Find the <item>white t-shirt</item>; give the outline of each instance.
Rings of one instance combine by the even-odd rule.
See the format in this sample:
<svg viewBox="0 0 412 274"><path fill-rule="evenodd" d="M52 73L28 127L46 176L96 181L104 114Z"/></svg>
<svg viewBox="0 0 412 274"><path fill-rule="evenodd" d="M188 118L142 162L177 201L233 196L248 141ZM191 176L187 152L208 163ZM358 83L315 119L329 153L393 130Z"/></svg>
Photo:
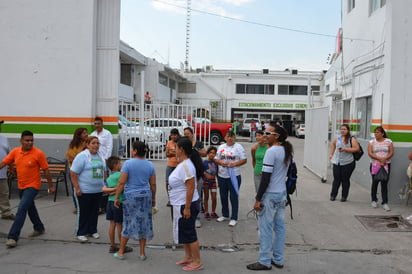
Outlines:
<svg viewBox="0 0 412 274"><path fill-rule="evenodd" d="M106 160L112 155L113 144L113 140L112 135L109 131L103 128L101 132L99 133L96 132L98 131L93 131L90 136L94 136L98 137L100 144L99 151L103 158Z"/></svg>
<svg viewBox="0 0 412 274"><path fill-rule="evenodd" d="M242 145L235 143L231 146L228 146L226 143L219 146L217 153L215 157L216 160L223 160L230 163L231 162L237 162L240 160L247 159L245 151ZM230 178L230 175L227 168L225 167L219 166L218 171L218 176L224 178ZM241 167L239 166L235 166L237 167L233 167L236 176L237 176L241 175L240 170L241 172Z"/></svg>
<svg viewBox="0 0 412 274"><path fill-rule="evenodd" d="M197 190L197 186L196 171L195 167L190 159L186 159L186 160L178 164L169 177L169 197L171 205L186 205L186 196L187 188L185 182L189 179L194 178L195 182L194 191L192 202L199 200L199 195Z"/></svg>

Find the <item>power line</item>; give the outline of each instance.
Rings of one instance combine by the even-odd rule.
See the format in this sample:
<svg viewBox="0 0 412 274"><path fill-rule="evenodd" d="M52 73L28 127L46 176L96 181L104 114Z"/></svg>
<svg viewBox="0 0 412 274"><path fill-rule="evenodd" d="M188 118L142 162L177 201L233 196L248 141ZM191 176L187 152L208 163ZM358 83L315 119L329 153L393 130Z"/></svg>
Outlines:
<svg viewBox="0 0 412 274"><path fill-rule="evenodd" d="M277 29L287 31L294 32L311 35L326 37L332 38L336 39L336 35L320 33L291 28L279 26L263 23L247 20L232 17L221 15L214 13L191 8L191 11L212 16L226 19L230 20L237 21L249 24L260 26ZM154 1L162 3L168 5L183 9L187 8L176 4L175 4L158 0L152 0ZM350 40L363 41L374 42L374 40L373 40L358 38L342 37L342 39Z"/></svg>

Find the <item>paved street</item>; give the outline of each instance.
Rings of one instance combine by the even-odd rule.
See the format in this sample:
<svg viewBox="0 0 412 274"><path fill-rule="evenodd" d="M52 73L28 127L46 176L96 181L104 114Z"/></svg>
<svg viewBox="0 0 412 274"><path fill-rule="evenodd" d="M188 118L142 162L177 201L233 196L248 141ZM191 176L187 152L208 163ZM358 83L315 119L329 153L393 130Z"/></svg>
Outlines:
<svg viewBox="0 0 412 274"><path fill-rule="evenodd" d="M329 201L331 178L329 174L327 183L321 183L320 179L302 167L304 140L290 138L295 147L295 155L298 165L298 187L297 196L292 196L294 221L289 218L290 208L286 210L287 232L284 269L271 269L278 273L412 273L412 232L375 232L367 230L355 217L355 215L400 215L407 216L412 214L412 206L390 204L392 212L385 212L382 208L374 209L370 207L369 190L352 183L347 203ZM128 253L125 261L117 261L108 252L108 224L103 214L99 218L99 230L101 238L85 244L78 243L74 238L74 227L75 217L72 213L72 197L66 197L61 186L55 203L43 190L36 201L41 217L46 227L46 233L36 239L30 239L26 236L33 230L27 218L17 247L13 249L0 248L1 273L184 273L174 263L183 257L182 247L172 248L170 209L166 207L166 194L164 184L165 161L155 161L158 193L157 198L159 211L154 217L155 238L149 243L146 261L139 261L137 252ZM203 226L197 230L202 248L201 255L205 268L201 273L253 273L246 269L246 265L256 261L258 253L257 224L253 216L247 216L247 212L251 209L254 201L253 177L250 158L243 169L240 196L239 224L232 229L223 223L201 219ZM12 221L0 220L0 240L4 243ZM242 138L240 142L245 148L249 157L251 144ZM13 190L11 203L14 207L18 204L17 191ZM137 242L130 241L131 246L138 250ZM218 214L220 214L220 207L218 202Z"/></svg>

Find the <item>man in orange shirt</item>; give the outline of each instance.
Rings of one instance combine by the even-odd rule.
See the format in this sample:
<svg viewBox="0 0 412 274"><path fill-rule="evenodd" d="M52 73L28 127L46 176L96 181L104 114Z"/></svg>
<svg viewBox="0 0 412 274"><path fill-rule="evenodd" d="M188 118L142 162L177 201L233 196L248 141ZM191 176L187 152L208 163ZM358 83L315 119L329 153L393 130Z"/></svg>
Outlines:
<svg viewBox="0 0 412 274"><path fill-rule="evenodd" d="M22 146L14 149L0 162L0 169L7 165L14 163L16 167L18 180L18 185L20 201L13 225L10 229L6 243L7 247L11 248L16 246L19 236L27 215L28 214L33 224L34 231L28 236L35 237L40 235L45 232L44 226L40 219L39 215L34 202L36 196L41 187L41 180L40 169L43 170L49 186L48 193L54 193L55 189L52 183L52 179L49 173L47 160L45 154L40 150L33 146L33 133L29 131L22 131L20 142Z"/></svg>

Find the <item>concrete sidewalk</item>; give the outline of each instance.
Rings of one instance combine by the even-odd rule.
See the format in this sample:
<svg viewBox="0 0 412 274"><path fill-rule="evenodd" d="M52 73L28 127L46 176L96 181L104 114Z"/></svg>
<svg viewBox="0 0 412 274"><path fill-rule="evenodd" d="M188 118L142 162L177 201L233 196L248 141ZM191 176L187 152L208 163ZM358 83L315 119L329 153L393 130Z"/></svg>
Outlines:
<svg viewBox="0 0 412 274"><path fill-rule="evenodd" d="M298 185L297 196L292 196L294 220L290 220L290 208L286 209L287 236L286 241L285 268L281 271L291 273L412 273L412 257L411 232L373 232L368 230L356 219L355 215L398 215L407 216L412 214L412 206L389 204L393 211L387 212L381 208L375 209L371 208L369 191L352 182L348 201L343 203L338 200L332 202L328 200L331 187L331 178L325 183L302 167L304 141L290 137L295 149L295 156L298 166ZM201 217L202 227L197 230L204 260L208 266L204 273L235 273L251 273L245 269L245 265L256 260L258 251L257 225L255 217L246 215L252 208L254 201L253 173L250 157L242 172L242 182L240 193L239 223L235 228L228 227L227 222L218 223L213 220L209 221ZM11 260L17 256L31 256L25 253L33 249L36 244L47 250L43 245L48 245L55 256L61 255L63 244L68 252L74 256L87 250L86 256L94 257L92 249L98 249L100 253L107 253L109 240L107 235L108 225L104 215L100 215L98 227L101 239L89 241L93 244L80 245L74 237L75 217L72 213L73 205L71 197L65 197L64 188L60 187L56 202L42 190L36 202L42 220L46 227L46 233L33 241L26 236L32 231L30 220L26 219L18 246L14 249L0 251L0 263ZM157 265L156 260L163 261L158 258L153 262L152 267L160 266L158 270L151 273L172 273L168 267L170 257L177 257L171 254L172 236L170 210L166 205L167 199L164 183L165 161L154 161L157 174L157 206L160 210L154 217L154 239L148 243L153 249L148 251L149 257L159 249L165 261L164 267ZM0 220L1 241L4 242L12 221ZM245 148L249 158L251 144L240 138L240 142ZM14 208L18 205L17 193L13 190L11 202ZM101 257L101 265L109 264L105 258L113 263L110 257ZM117 272L125 273L128 268L123 265ZM217 260L223 268L212 266ZM76 270L89 271L89 267L83 267ZM10 271L21 270L16 267L10 267ZM219 199L217 213L221 215ZM40 259L32 264L43 264ZM46 273L43 268L39 268L39 273ZM130 241L131 245L136 247L136 242ZM35 258L39 254L32 254Z"/></svg>

